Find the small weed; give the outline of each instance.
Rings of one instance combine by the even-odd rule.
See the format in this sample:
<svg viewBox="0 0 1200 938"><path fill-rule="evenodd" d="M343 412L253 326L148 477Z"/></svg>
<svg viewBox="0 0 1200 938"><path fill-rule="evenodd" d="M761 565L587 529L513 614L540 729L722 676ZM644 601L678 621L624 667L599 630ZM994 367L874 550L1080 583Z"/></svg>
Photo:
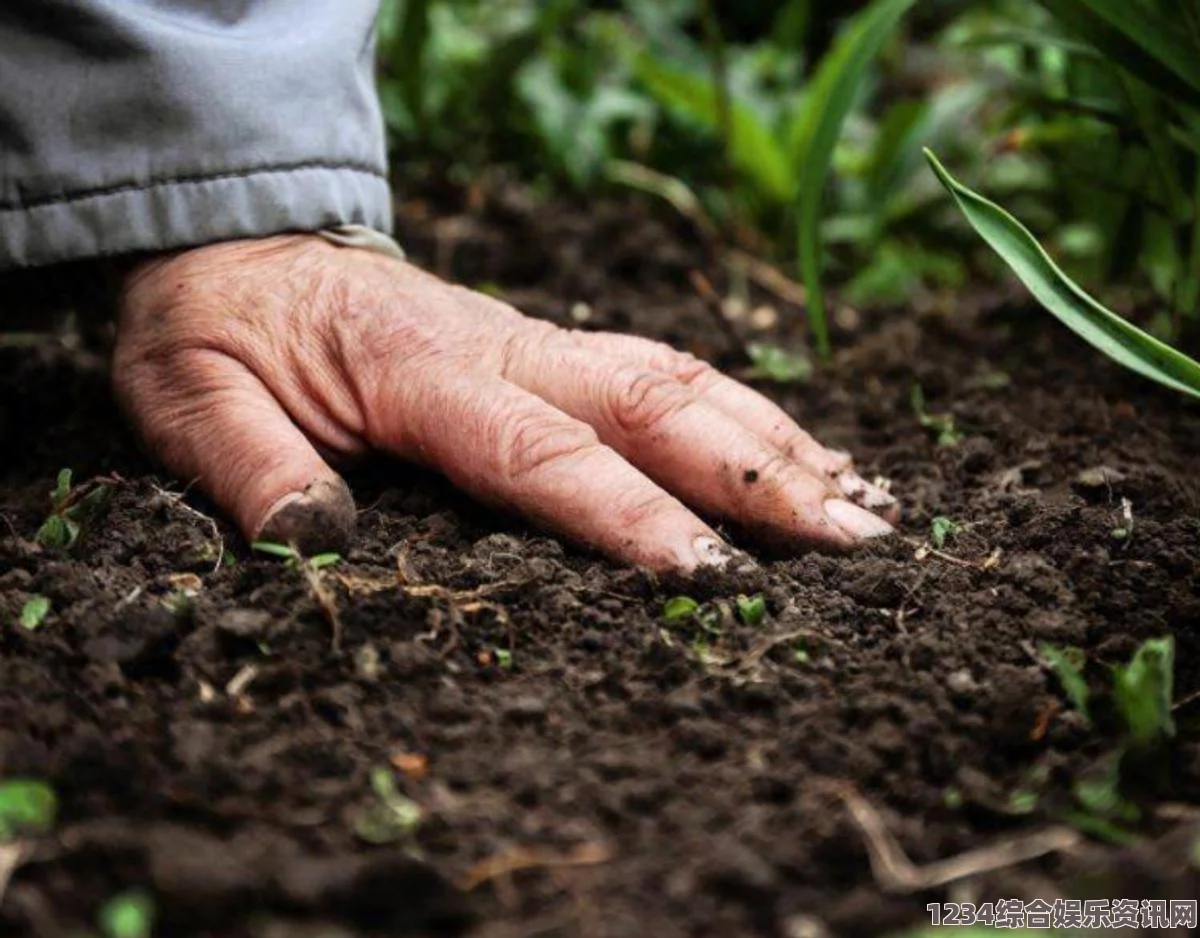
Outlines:
<svg viewBox="0 0 1200 938"><path fill-rule="evenodd" d="M1122 496L1120 504L1121 515L1119 521L1111 531L1111 537L1116 541L1128 542L1134 531L1134 520L1131 500Z"/></svg>
<svg viewBox="0 0 1200 938"><path fill-rule="evenodd" d="M1060 647L1049 644L1042 644L1039 650L1042 657L1057 677L1072 706L1090 723L1089 701L1090 693L1088 685L1083 675L1086 659L1085 653L1081 649L1072 646Z"/></svg>
<svg viewBox="0 0 1200 938"><path fill-rule="evenodd" d="M338 652L341 648L342 627L335 597L324 579L323 570L341 561L340 553L324 553L305 558L294 546L258 540L251 545L254 550L284 559L287 568L300 574L307 584L310 592L330 626L333 652Z"/></svg>
<svg viewBox="0 0 1200 938"><path fill-rule="evenodd" d="M0 782L0 843L24 836L37 836L45 834L52 830L57 819L58 801L53 789L43 782L30 779L15 778Z"/></svg>
<svg viewBox="0 0 1200 938"><path fill-rule="evenodd" d="M797 352L792 352L773 346L756 343L747 343L746 352L751 361L751 367L742 372L746 379L769 380L778 383L803 383L810 379L812 374L812 365L808 358Z"/></svg>
<svg viewBox="0 0 1200 938"><path fill-rule="evenodd" d="M145 890L135 889L117 895L104 904L98 915L98 925L105 938L151 938L155 917L155 906L152 897Z"/></svg>
<svg viewBox="0 0 1200 938"><path fill-rule="evenodd" d="M682 595L671 598L666 601L663 608L663 618L669 622L677 622L689 620L700 608L700 603L691 597Z"/></svg>
<svg viewBox="0 0 1200 938"><path fill-rule="evenodd" d="M342 558L340 554L332 552L319 554L306 558L292 546L268 541L258 541L251 545L252 549L259 552L284 559L287 567L290 569L302 572L305 568L315 572L340 562Z"/></svg>
<svg viewBox="0 0 1200 938"><path fill-rule="evenodd" d="M910 391L910 400L912 408L921 426L933 432L939 446L948 447L956 445L963 439L963 435L957 428L953 414L947 413L934 414L929 412L926 407L924 392L920 384L914 383Z"/></svg>
<svg viewBox="0 0 1200 938"><path fill-rule="evenodd" d="M944 546L948 538L958 533L962 526L948 517L944 516L935 516L931 522L931 529L930 540L934 548L941 550Z"/></svg>
<svg viewBox="0 0 1200 938"><path fill-rule="evenodd" d="M1136 747L1150 747L1175 735L1175 726L1171 711L1173 690L1174 638L1168 637L1147 641L1138 650L1128 665L1116 665L1113 672L1115 701L1132 743Z"/></svg>
<svg viewBox="0 0 1200 938"><path fill-rule="evenodd" d="M424 812L419 804L398 792L393 771L386 767L376 767L371 771L370 782L375 799L358 817L354 826L354 832L360 839L373 844L386 844L411 838L419 828L424 818Z"/></svg>
<svg viewBox="0 0 1200 938"><path fill-rule="evenodd" d="M738 616L745 625L755 627L762 623L766 615L766 605L762 594L756 594L752 596L738 595L735 600Z"/></svg>
<svg viewBox="0 0 1200 938"><path fill-rule="evenodd" d="M51 493L51 512L35 535L36 542L50 550L67 551L75 544L85 524L99 513L108 501L112 490L106 484L72 487L72 471L66 467L58 473L55 489Z"/></svg>
<svg viewBox="0 0 1200 938"><path fill-rule="evenodd" d="M19 618L19 623L21 627L29 631L37 630L43 623L51 608L51 600L44 596L38 595L30 598L23 606Z"/></svg>

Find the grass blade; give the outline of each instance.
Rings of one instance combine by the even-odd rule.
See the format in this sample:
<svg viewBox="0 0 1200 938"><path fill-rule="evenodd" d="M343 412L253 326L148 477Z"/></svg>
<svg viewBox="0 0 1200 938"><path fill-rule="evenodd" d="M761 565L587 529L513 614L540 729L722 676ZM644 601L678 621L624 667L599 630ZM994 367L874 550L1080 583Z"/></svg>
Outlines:
<svg viewBox="0 0 1200 938"><path fill-rule="evenodd" d="M1185 100L1194 106L1200 106L1200 57L1177 23L1172 23L1143 4L1129 0L1039 0L1070 32L1092 44L1107 57L1171 98Z"/></svg>
<svg viewBox="0 0 1200 938"><path fill-rule="evenodd" d="M798 252L801 278L808 292L808 316L817 353L827 360L831 353L821 276L822 245L819 227L821 200L835 147L845 120L852 107L868 67L915 0L876 0L873 4L854 17L845 31L817 68L811 87L797 116L790 153L800 172L797 211Z"/></svg>
<svg viewBox="0 0 1200 938"><path fill-rule="evenodd" d="M1090 297L1059 268L1030 232L1020 222L998 205L974 192L954 179L931 151L926 150L926 155L939 179L955 199L973 228L1006 263L1040 303L1072 331L1116 362L1144 376L1185 394L1200 398L1200 364L1131 324Z"/></svg>

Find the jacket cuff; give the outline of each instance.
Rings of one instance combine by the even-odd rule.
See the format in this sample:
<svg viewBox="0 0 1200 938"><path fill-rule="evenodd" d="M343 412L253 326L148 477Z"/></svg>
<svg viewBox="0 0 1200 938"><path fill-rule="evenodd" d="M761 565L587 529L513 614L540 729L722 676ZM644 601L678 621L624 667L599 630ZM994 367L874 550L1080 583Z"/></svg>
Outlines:
<svg viewBox="0 0 1200 938"><path fill-rule="evenodd" d="M0 208L0 257L13 267L31 267L79 259L108 257L136 252L170 250L241 238L259 237L291 231L315 231L346 225L359 225L389 234L392 226L391 196L387 180L379 169L364 165L310 162L119 186L47 197L15 207Z"/></svg>

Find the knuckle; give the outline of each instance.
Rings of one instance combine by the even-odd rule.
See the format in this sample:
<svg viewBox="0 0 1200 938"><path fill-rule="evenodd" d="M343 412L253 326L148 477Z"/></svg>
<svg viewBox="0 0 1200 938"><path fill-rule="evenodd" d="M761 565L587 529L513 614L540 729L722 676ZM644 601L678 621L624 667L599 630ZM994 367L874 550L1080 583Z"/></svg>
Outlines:
<svg viewBox="0 0 1200 938"><path fill-rule="evenodd" d="M570 467L600 445L595 431L590 427L550 413L532 411L503 421L497 434L497 442L503 475L511 482L519 482L541 474L558 466Z"/></svg>
<svg viewBox="0 0 1200 938"><path fill-rule="evenodd" d="M620 529L630 531L656 529L659 521L677 509L677 501L664 491L656 490L649 494L638 492L635 496L618 499L614 506L613 515Z"/></svg>
<svg viewBox="0 0 1200 938"><path fill-rule="evenodd" d="M635 373L621 372L613 379L613 386L610 392L610 406L613 419L619 428L628 433L643 433L660 427L692 403L692 395L672 377L655 371L640 371Z"/></svg>
<svg viewBox="0 0 1200 938"><path fill-rule="evenodd" d="M775 490L794 483L803 477L804 473L785 454L776 452L769 455L764 462L753 467L756 471L756 479L760 490Z"/></svg>

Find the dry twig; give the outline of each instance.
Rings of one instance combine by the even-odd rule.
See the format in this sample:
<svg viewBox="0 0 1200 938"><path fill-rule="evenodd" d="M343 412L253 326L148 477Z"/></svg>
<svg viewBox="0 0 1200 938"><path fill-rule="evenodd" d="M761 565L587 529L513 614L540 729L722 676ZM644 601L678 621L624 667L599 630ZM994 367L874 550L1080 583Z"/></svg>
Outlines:
<svg viewBox="0 0 1200 938"><path fill-rule="evenodd" d="M1084 838L1077 830L1063 826L1055 826L979 848L921 867L916 866L907 856L898 842L888 830L882 817L872 805L847 783L837 783L834 789L863 835L868 852L872 871L880 888L895 893L912 893L934 888L956 881L1005 868L1051 853L1068 850L1078 845Z"/></svg>

